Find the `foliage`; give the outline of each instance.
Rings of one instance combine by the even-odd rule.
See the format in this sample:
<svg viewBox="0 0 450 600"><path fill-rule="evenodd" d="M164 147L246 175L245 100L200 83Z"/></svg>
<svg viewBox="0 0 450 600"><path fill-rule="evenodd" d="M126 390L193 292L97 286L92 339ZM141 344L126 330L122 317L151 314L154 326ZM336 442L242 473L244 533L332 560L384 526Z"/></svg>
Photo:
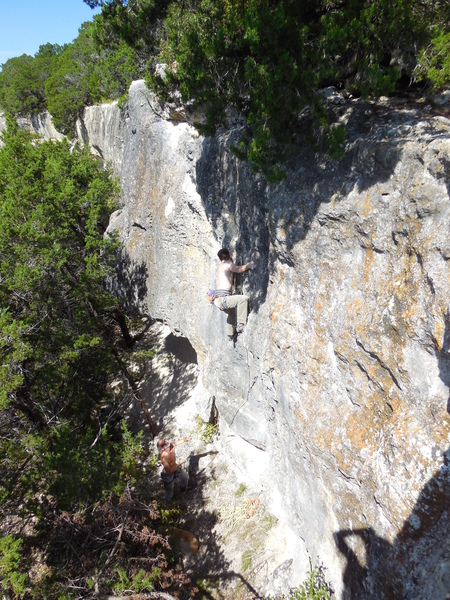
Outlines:
<svg viewBox="0 0 450 600"><path fill-rule="evenodd" d="M172 66L167 72L165 80L151 74L146 79L157 92L172 95L175 89L180 89L182 101L192 100L206 109L206 122L198 127L206 134L213 134L217 127L225 123L225 111L228 106L244 116L246 126L236 151L240 158L248 160L258 169L262 169L270 179L278 179L279 173L275 165L285 157L285 143L289 141L294 118L305 106L317 100L310 92L314 75L307 67L304 56L297 55L295 50L304 44L307 33L297 9L301 4L288 2L271 3L267 0L250 0L244 3L234 2L214 3L207 0L201 0L185 6L173 2L166 18L167 39L159 60Z"/></svg>
<svg viewBox="0 0 450 600"><path fill-rule="evenodd" d="M121 494L126 484L134 483L137 477L136 458L140 452L140 436L133 437L124 425L114 444L110 438L113 421L101 422L101 405L109 396L108 380L119 371L118 356L119 329L126 329L125 316L117 301L106 289L105 281L118 245L116 240L105 234L110 213L115 205L119 187L108 170L104 170L88 149L70 148L68 143L39 142L9 119L7 132L3 134L4 147L0 151L0 374L1 388L0 455L4 458L1 497L4 501L20 489L22 499L33 497L38 488L58 499L59 507L67 509L78 503L86 503L105 498L109 493Z"/></svg>
<svg viewBox="0 0 450 600"><path fill-rule="evenodd" d="M0 74L0 105L11 113L35 114L46 109L47 105L45 90L45 82L52 71L57 60L64 48L58 45L46 44L40 47L34 58L25 54L19 57L10 59L3 65Z"/></svg>
<svg viewBox="0 0 450 600"><path fill-rule="evenodd" d="M429 79L435 88L439 89L450 85L450 32L445 33L440 28L435 29L429 46L423 49L418 59L418 64L415 70L415 73L419 80Z"/></svg>
<svg viewBox="0 0 450 600"><path fill-rule="evenodd" d="M107 499L112 493L120 497L124 492L127 485L134 484L141 475L139 467L138 458L142 451L141 444L142 432L134 439L123 422L122 426L123 436L120 442L112 442L105 430L96 444L92 446L95 437L91 429L82 437L67 425L56 428L52 435L52 444L45 454L43 461L43 465L47 474L47 483L50 495L58 499L58 507L62 510L74 509L80 506L88 506L90 502Z"/></svg>
<svg viewBox="0 0 450 600"><path fill-rule="evenodd" d="M53 117L56 128L60 131L69 135L74 132L76 120L84 107L104 100L121 98L127 91L131 81L139 76L139 62L136 52L119 39L109 36L107 48L105 42L105 29L103 21L97 19L92 23L85 23L80 27L78 36L73 43L68 45L59 58L51 74L46 81L45 90L49 110Z"/></svg>
<svg viewBox="0 0 450 600"><path fill-rule="evenodd" d="M166 538L155 529L163 521L155 501L148 503L132 495L132 483L143 478L140 459L142 451L140 437L134 438L124 427L124 436L129 438L115 443L105 437L92 448L88 446L89 439L66 430L53 445L36 446L32 461L36 486L29 493L22 506L22 523L28 523L28 533L24 540L13 534L0 539L0 571L4 591L14 592L19 598L25 587L30 598L60 599L76 580L77 597L83 597L91 590L98 590L105 594L122 589L123 584L136 592L187 583L186 576L175 566L169 567L165 555L169 548ZM15 521L4 517L17 511L17 495L26 484L25 480L14 488L15 496L12 503L2 502L1 509L4 524Z"/></svg>
<svg viewBox="0 0 450 600"><path fill-rule="evenodd" d="M4 594L10 591L17 597L21 597L25 592L27 588L28 580L26 574L20 571L20 567L22 560L22 548L23 542L21 538L10 535L0 536L0 589Z"/></svg>
<svg viewBox="0 0 450 600"><path fill-rule="evenodd" d="M346 87L365 96L385 94L393 91L396 81L400 75L396 67L392 67L386 59L386 55L390 56L394 48L408 45L413 42L415 30L412 14L412 0L400 0L396 2L389 0L370 1L358 0L341 4L333 2L332 10L325 11L321 16L318 30L319 48L326 58L320 64L321 78L324 82L329 79L349 78Z"/></svg>
<svg viewBox="0 0 450 600"><path fill-rule="evenodd" d="M93 404L104 396L106 380L115 363L111 353L112 330L110 322L118 303L104 288L103 281L108 272L107 257L112 257L117 245L114 239L104 235L118 192L117 184L90 154L88 148L70 150L68 143L32 143L31 137L11 122L3 138L5 145L0 151L0 271L1 275L0 298L1 357L0 378L2 389L0 399L3 406L9 401L41 427L58 418L77 415L78 419L89 419Z"/></svg>
<svg viewBox="0 0 450 600"><path fill-rule="evenodd" d="M203 108L207 118L197 126L206 135L227 123L230 115L244 117L240 140L233 149L238 157L248 161L257 170L262 170L271 182L282 178L281 163L294 152L299 133L296 127L298 114L308 106L317 125L310 130L334 159L341 157L345 136L342 128L334 126L323 102L316 92L318 88L333 85L355 95L374 96L394 92L402 74L412 77L395 57L401 53L411 65L417 60L415 76L439 89L449 83L449 3L438 0L417 3L412 0L326 0L299 2L292 0L251 0L239 1L190 0L186 2L158 0L84 0L91 6L102 6L102 14L95 16L93 22L83 24L75 41L63 47L46 43L33 58L26 55L6 61L0 74L0 106L13 114L37 112L48 107L60 132L73 134L76 118L87 104L119 98L123 105L130 82L145 75L148 85L166 100L180 98ZM155 64L167 64L164 77L155 74Z"/></svg>
<svg viewBox="0 0 450 600"><path fill-rule="evenodd" d="M149 575L143 570L141 568L132 579L129 579L125 568L117 567L115 571L118 577L118 579L113 586L114 591L118 594L122 595L126 592L131 591L135 593L150 592L154 589L154 581L160 579L161 573L161 569L153 567Z"/></svg>
<svg viewBox="0 0 450 600"><path fill-rule="evenodd" d="M314 567L314 569L311 564L309 576L301 586L293 591L288 599L291 600L331 600L333 591L325 579L324 573L324 569L322 566ZM282 600L288 600L287 598L283 596Z"/></svg>
<svg viewBox="0 0 450 600"><path fill-rule="evenodd" d="M252 568L252 563L253 551L251 550L247 550L243 552L241 559L242 571L244 572Z"/></svg>
<svg viewBox="0 0 450 600"><path fill-rule="evenodd" d="M153 55L163 33L162 26L169 3L165 0L83 0L92 8L102 6L103 29L104 41L109 44L107 39L118 40L123 40L136 51L140 59L146 61Z"/></svg>
<svg viewBox="0 0 450 600"><path fill-rule="evenodd" d="M85 106L99 102L101 98L99 87L99 74L95 66L94 48L90 33L92 29L92 24L83 24L75 41L66 47L50 76L46 81L45 86L48 108L53 117L55 127L63 133L68 134L74 131L76 119Z"/></svg>
<svg viewBox="0 0 450 600"><path fill-rule="evenodd" d="M235 493L235 496L238 497L242 496L245 491L246 491L246 487L245 484L241 483Z"/></svg>
<svg viewBox="0 0 450 600"><path fill-rule="evenodd" d="M45 560L48 569L45 576L39 581L33 581L33 594L37 598L61 599L61 594L76 585L76 597L92 597L92 593L102 597L127 590L139 592L180 587L188 583L186 576L176 567L169 567L165 554L169 551L169 544L166 538L154 528L161 519L155 502L147 503L137 500L128 486L123 495L97 503L77 512L57 512L52 505L47 507L38 530L30 542L46 549Z"/></svg>
<svg viewBox="0 0 450 600"><path fill-rule="evenodd" d="M40 47L38 53L33 57L26 55L10 59L3 64L0 74L0 105L5 111L14 115L21 114L33 114L48 109L53 117L56 128L61 132L70 136L74 133L76 120L85 107L98 102L122 98L126 95L131 81L143 75L143 67L146 61L140 61L136 52L113 33L105 33L106 28L104 19L95 18L93 22L86 22L80 27L78 35L73 43L62 46L47 44Z"/></svg>
<svg viewBox="0 0 450 600"><path fill-rule="evenodd" d="M104 284L119 242L105 233L119 190L116 182L86 148L70 147L68 142L44 142L19 129L15 121L8 116L8 129L2 136L4 145L0 150L0 364L1 395L0 418L0 518L3 526L0 541L1 591L8 597L60 599L112 592L118 580L127 581L136 590L183 585L188 579L168 566L164 553L168 541L154 529L163 520L154 503L134 497L135 490L143 488L145 454L141 444L142 434L134 435L120 421L120 402L112 397L109 382L117 379L131 356L121 345L131 346L134 338L126 330L126 315ZM137 363L148 361L149 352L137 356Z"/></svg>
<svg viewBox="0 0 450 600"><path fill-rule="evenodd" d="M418 46L428 47L433 26L448 27L449 3L427 0L420 4L410 0L326 0L299 2L292 0L262 0L228 1L200 0L161 2L157 0L85 0L90 6L102 6L102 17L128 44L142 52L147 47L147 59L160 47L145 80L164 99L176 99L179 92L182 100L204 108L206 119L197 125L203 133L210 134L226 123L230 114L244 119L240 140L234 149L238 157L249 161L254 168L263 171L269 180L278 181L282 175L281 164L294 150L297 135L296 122L299 113L309 106L318 126L312 130L333 158L341 157L345 135L343 129L334 127L322 101L316 92L318 88L333 85L355 95L372 96L393 93L404 71L396 57L398 52L409 56L412 64ZM434 46L441 75L447 70L441 64L449 49L435 39ZM424 74L439 86L448 80L437 76L431 64ZM165 63L164 75L154 70L155 63Z"/></svg>
<svg viewBox="0 0 450 600"><path fill-rule="evenodd" d="M236 150L237 154L265 173L269 180L278 180L281 174L277 164L287 156L290 142L295 141L297 116L306 106L310 107L320 126L323 141L330 143L333 156L338 156L343 140L342 132L330 128L327 114L315 89L331 84L345 86L354 93L369 95L385 94L392 91L399 74L397 68L384 64L386 52L399 43L413 41L410 0L393 3L389 0L370 2L355 0L351 2L297 2L289 0L273 3L268 0L249 0L244 3L233 1L217 3L206 0L199 0L188 7L173 2L166 19L167 41L161 55L163 62L177 67L169 70L165 82L151 75L148 80L156 89L179 88L183 100L192 100L207 107L207 125L204 131L211 134L224 120L225 108L230 106L244 116L246 127Z"/></svg>
<svg viewBox="0 0 450 600"><path fill-rule="evenodd" d="M177 525L179 519L182 513L179 505L176 501L168 507L166 505L162 506L159 506L159 510L161 515L162 524L170 526L174 526Z"/></svg>
<svg viewBox="0 0 450 600"><path fill-rule="evenodd" d="M118 98L123 106L130 81L145 76L148 84L162 99L188 102L204 110L205 119L196 126L208 136L237 117L241 117L240 138L233 149L239 158L249 161L254 169L263 171L269 181L278 181L283 175L281 164L295 152L299 139L306 135L297 128L298 115L307 108L314 119L307 141L318 140L310 148L327 150L332 158L341 158L345 140L344 129L333 124L333 119L317 90L332 85L354 95L373 96L389 94L416 78L439 89L449 84L449 3L442 0L425 0L419 4L411 0L308 0L304 2L259 0L187 0L84 0L91 6L102 6L102 14L82 26L76 41L64 47L48 44L42 46L34 58L25 55L6 61L0 74L0 107L13 114L37 112L48 107L61 131L69 135L73 133L77 117L85 105ZM155 72L156 63L165 63L164 76Z"/></svg>
<svg viewBox="0 0 450 600"><path fill-rule="evenodd" d="M210 443L217 437L219 433L219 429L218 424L210 423L203 420L199 415L195 415L196 426L193 432L193 434L201 439L205 443Z"/></svg>

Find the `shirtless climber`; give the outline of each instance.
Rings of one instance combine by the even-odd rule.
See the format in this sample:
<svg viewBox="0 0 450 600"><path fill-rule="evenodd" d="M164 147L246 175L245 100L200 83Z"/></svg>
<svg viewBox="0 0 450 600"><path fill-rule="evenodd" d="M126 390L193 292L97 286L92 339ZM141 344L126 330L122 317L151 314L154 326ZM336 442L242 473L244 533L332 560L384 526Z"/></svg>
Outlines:
<svg viewBox="0 0 450 600"><path fill-rule="evenodd" d="M187 462L184 459L177 463L175 452L175 447L189 441L192 437L188 436L180 440L172 442L163 439L159 440L157 444L160 454L160 458L163 468L161 475L164 484L165 494L164 498L165 502L170 502L172 499L174 491L174 485L175 477L179 476L180 480L180 490L185 491L188 485L189 471L189 463L187 463L183 469L182 464Z"/></svg>
<svg viewBox="0 0 450 600"><path fill-rule="evenodd" d="M214 304L219 308L228 313L227 322L227 334L230 340L234 340L234 335L243 332L247 320L249 296L245 295L231 295L233 283L233 277L235 273L242 273L255 267L253 260L246 264L239 266L235 265L232 260L228 249L223 248L218 252L218 256L221 262L217 270L217 288L214 292L213 298ZM236 319L236 329L234 325Z"/></svg>

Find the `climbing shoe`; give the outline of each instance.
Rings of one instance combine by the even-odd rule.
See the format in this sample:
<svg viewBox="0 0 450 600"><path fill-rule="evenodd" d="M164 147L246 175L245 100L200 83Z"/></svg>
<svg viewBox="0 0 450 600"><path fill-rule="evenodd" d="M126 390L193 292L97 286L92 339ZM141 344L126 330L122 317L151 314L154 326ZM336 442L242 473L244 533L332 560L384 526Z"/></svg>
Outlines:
<svg viewBox="0 0 450 600"><path fill-rule="evenodd" d="M236 333L239 334L243 332L246 324L240 323L236 326Z"/></svg>

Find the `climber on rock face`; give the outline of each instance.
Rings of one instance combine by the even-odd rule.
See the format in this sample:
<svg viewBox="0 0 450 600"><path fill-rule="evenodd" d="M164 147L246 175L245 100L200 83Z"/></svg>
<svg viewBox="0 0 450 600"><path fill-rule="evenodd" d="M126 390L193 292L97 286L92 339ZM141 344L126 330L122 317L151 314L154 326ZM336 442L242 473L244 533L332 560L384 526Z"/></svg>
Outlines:
<svg viewBox="0 0 450 600"><path fill-rule="evenodd" d="M233 279L235 273L239 274L255 267L253 260L241 266L235 265L227 248L223 248L218 252L218 256L221 262L217 270L217 288L212 296L214 304L221 310L225 311L228 315L227 322L227 334L230 340L233 340L235 333L241 333L244 329L247 320L249 296L245 295L232 295Z"/></svg>
<svg viewBox="0 0 450 600"><path fill-rule="evenodd" d="M180 490L185 491L188 485L189 471L189 464L184 459L177 463L175 451L175 447L189 441L192 437L188 436L180 440L172 442L163 439L159 440L157 444L163 469L161 472L161 477L163 480L165 492L164 500L169 503L172 499L174 491L174 483L176 475L180 477ZM183 468L181 467L185 464Z"/></svg>

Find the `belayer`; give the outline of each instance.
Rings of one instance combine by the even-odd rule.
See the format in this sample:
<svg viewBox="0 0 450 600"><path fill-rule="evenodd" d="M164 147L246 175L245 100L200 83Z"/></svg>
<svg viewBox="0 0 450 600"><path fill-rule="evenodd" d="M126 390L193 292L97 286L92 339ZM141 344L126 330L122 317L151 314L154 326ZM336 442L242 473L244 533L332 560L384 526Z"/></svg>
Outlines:
<svg viewBox="0 0 450 600"><path fill-rule="evenodd" d="M232 295L233 282L234 274L242 273L250 269L254 269L255 265L253 261L240 266L235 265L227 248L222 248L218 253L220 264L217 270L217 279L216 281L217 289L208 291L208 299L221 310L227 313L227 334L229 339L233 340L235 335L243 332L247 320L249 296L245 295Z"/></svg>
<svg viewBox="0 0 450 600"><path fill-rule="evenodd" d="M163 481L165 493L164 502L171 502L174 492L174 482L176 477L179 477L180 483L180 491L186 491L188 485L189 475L189 460L183 459L178 462L176 461L175 447L187 442L191 439L189 435L177 441L171 442L164 439L158 441L157 446L160 453L160 459L163 469L161 472L161 477Z"/></svg>

